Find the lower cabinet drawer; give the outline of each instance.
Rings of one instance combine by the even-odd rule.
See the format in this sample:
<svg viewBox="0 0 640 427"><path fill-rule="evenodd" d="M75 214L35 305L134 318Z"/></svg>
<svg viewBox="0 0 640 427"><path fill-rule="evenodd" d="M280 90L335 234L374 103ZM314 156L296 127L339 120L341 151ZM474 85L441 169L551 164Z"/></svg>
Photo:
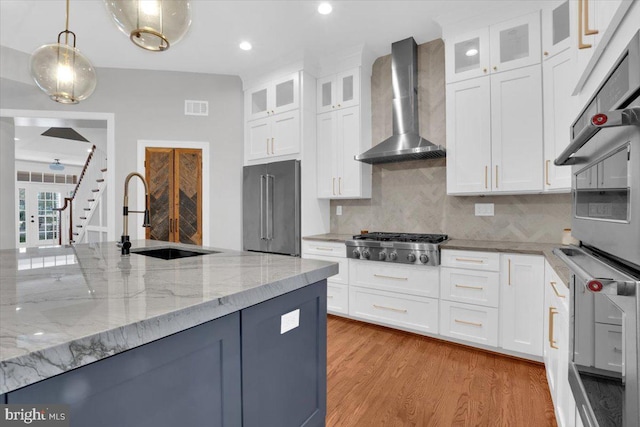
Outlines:
<svg viewBox="0 0 640 427"><path fill-rule="evenodd" d="M595 367L605 370L622 373L622 327L617 325L595 323Z"/></svg>
<svg viewBox="0 0 640 427"><path fill-rule="evenodd" d="M419 296L398 294L379 290L349 286L349 315L353 317L393 326L434 334L438 334L438 300Z"/></svg>
<svg viewBox="0 0 640 427"><path fill-rule="evenodd" d="M489 307L477 306L469 304L457 303L441 300L440 303L440 335L483 344L491 346L497 346L498 342L498 309Z"/></svg>
<svg viewBox="0 0 640 427"><path fill-rule="evenodd" d="M348 285L345 285L328 281L327 286L327 311L330 313L342 314L347 315L348 313L349 289Z"/></svg>
<svg viewBox="0 0 640 427"><path fill-rule="evenodd" d="M372 289L395 292L434 298L438 298L439 290L439 268L427 266L400 264L395 265L391 263L374 262L351 259L349 263L349 284Z"/></svg>
<svg viewBox="0 0 640 427"><path fill-rule="evenodd" d="M440 281L441 287L440 294L441 298L446 300L480 305L497 308L499 303L499 273L495 272L478 271L452 268L442 267L440 274L441 277Z"/></svg>

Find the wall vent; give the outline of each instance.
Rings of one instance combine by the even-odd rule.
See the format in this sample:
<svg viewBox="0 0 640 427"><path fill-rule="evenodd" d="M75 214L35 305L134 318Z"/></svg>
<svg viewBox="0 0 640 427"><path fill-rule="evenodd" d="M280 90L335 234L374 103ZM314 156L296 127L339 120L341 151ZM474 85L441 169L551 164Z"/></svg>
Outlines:
<svg viewBox="0 0 640 427"><path fill-rule="evenodd" d="M185 100L185 115L200 116L208 116L208 101L189 100Z"/></svg>

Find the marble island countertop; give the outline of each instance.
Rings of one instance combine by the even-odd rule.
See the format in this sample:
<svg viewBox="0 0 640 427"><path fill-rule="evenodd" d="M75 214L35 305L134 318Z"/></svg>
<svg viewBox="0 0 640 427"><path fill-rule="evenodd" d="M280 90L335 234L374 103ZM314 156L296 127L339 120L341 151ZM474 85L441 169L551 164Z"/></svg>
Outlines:
<svg viewBox="0 0 640 427"><path fill-rule="evenodd" d="M320 261L276 255L217 249L221 253L171 260L166 260L135 254L123 258L113 242L101 244L0 251L0 394L10 391L184 330L322 280L339 272L337 264ZM133 241L133 249L143 247L175 247L194 248L192 246L150 241Z"/></svg>

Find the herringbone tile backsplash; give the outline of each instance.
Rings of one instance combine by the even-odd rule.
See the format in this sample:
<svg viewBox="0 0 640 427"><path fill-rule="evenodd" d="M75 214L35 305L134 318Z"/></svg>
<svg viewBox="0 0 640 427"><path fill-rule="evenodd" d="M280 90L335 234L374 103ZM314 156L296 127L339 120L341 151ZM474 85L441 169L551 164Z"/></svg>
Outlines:
<svg viewBox="0 0 640 427"><path fill-rule="evenodd" d="M372 231L447 233L451 238L483 240L560 243L563 229L570 227L571 217L570 194L555 194L508 196L463 197L446 195L446 159L437 159L373 165L373 192L371 200L335 200L331 202L331 233L358 234L362 228ZM440 39L418 46L420 128L422 136L437 144L446 145L445 122L444 45ZM391 93L391 56L385 56L377 59L373 66L372 81L372 138L375 145L390 136L392 132ZM495 203L495 217L478 217L474 216L475 203ZM337 216L335 212L338 205L343 206L343 215Z"/></svg>

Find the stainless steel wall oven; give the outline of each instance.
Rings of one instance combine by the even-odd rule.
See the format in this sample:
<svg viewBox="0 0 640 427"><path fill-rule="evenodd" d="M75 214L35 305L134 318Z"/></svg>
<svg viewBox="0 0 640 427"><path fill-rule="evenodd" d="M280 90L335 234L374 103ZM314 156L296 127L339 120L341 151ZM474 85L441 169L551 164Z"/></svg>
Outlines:
<svg viewBox="0 0 640 427"><path fill-rule="evenodd" d="M571 269L570 289L571 293L569 381L580 416L585 426L640 426L639 362L640 302L638 288L640 284L640 31L633 38L571 127L572 142L556 161L557 165L572 165L572 234L582 242L580 246L556 249L556 253Z"/></svg>

